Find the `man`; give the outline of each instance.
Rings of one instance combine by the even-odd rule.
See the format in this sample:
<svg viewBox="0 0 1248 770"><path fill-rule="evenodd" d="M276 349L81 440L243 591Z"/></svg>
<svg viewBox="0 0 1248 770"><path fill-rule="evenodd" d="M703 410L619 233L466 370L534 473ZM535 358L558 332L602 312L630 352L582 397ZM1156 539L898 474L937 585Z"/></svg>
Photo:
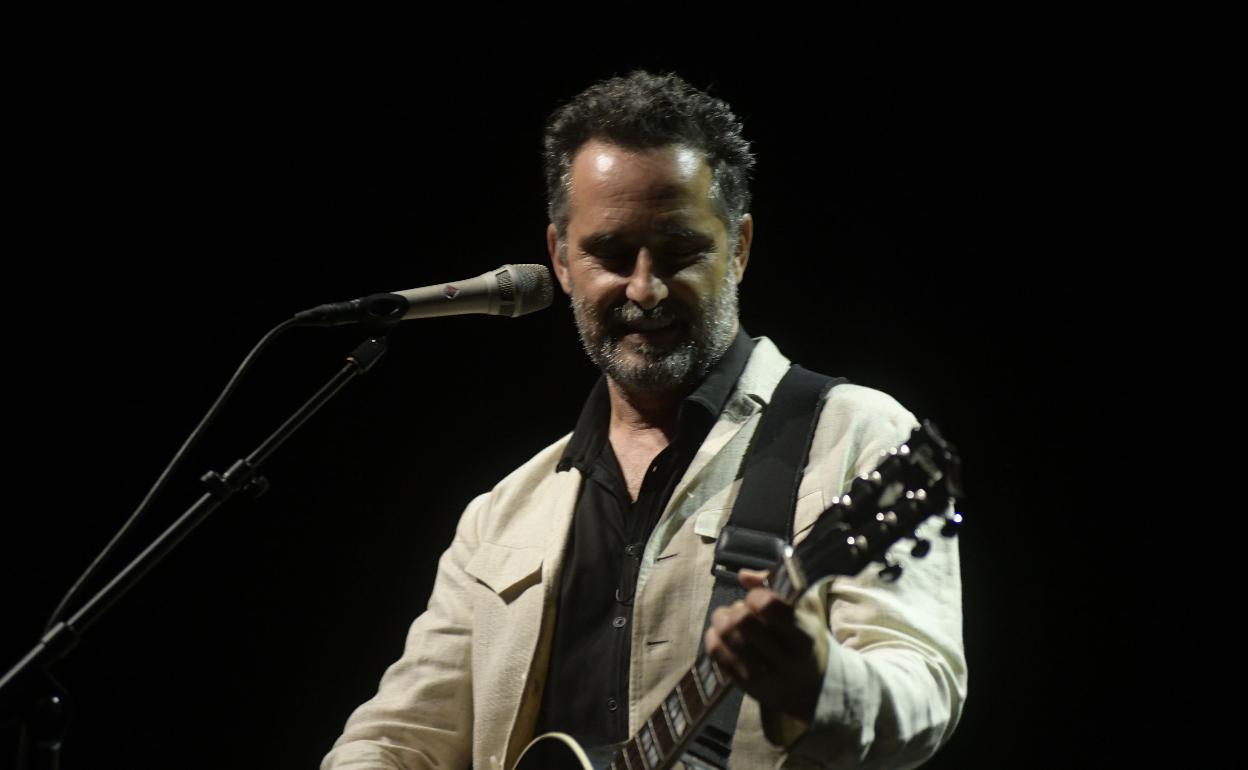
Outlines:
<svg viewBox="0 0 1248 770"><path fill-rule="evenodd" d="M700 644L745 690L732 748L732 766L903 767L924 761L952 734L966 691L956 542L935 538L928 558L904 562L908 573L898 583L885 583L872 572L819 585L795 612L777 600L758 574L743 573L746 599L716 611L703 637L715 540L730 515L749 442L788 363L768 339L749 339L739 328L736 291L748 265L753 233L747 182L753 158L729 107L674 77L637 73L596 84L552 115L545 138L550 221L546 238L555 274L571 302L583 346L604 375L586 403L576 428L470 504L441 563L428 610L414 622L402 658L385 673L377 696L356 710L322 767L510 767L535 733L558 730L589 746L623 742L658 705L695 659ZM798 538L854 477L875 467L880 452L903 441L915 423L912 415L883 393L851 385L833 387L822 407L793 522Z"/></svg>

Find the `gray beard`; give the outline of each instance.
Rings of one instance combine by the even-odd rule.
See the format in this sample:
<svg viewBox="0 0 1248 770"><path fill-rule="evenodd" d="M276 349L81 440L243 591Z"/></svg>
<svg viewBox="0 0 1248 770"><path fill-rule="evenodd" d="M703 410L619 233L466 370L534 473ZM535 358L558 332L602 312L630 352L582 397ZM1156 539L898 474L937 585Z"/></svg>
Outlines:
<svg viewBox="0 0 1248 770"><path fill-rule="evenodd" d="M695 311L697 317L676 321L688 324L688 336L669 346L645 344L635 348L638 356L624 356L620 340L607 331L602 321L579 295L573 294L571 303L580 339L587 354L599 369L627 391L660 392L690 386L703 378L712 366L720 360L733 341L738 313L738 300L735 266L730 262L717 295L704 297ZM647 312L631 301L608 311L614 325L644 319L663 320L673 315L670 307L662 303Z"/></svg>

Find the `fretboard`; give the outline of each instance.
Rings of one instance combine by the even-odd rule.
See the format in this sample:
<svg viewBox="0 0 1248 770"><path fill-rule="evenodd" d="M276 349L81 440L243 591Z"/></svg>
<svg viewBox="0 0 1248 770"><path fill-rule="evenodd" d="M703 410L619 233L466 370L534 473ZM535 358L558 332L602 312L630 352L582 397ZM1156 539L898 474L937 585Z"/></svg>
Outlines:
<svg viewBox="0 0 1248 770"><path fill-rule="evenodd" d="M705 652L701 650L696 661L633 737L623 744L608 766L608 770L667 770L678 760L709 714L733 686L733 682ZM790 575L795 565L781 561L770 570L772 588L790 603L796 599L804 585L804 580L794 581Z"/></svg>
<svg viewBox="0 0 1248 770"><path fill-rule="evenodd" d="M670 692L661 705L647 720L642 729L621 747L609 766L609 770L657 770L671 766L706 717L731 686L731 681L703 651L694 666L683 676L675 689Z"/></svg>

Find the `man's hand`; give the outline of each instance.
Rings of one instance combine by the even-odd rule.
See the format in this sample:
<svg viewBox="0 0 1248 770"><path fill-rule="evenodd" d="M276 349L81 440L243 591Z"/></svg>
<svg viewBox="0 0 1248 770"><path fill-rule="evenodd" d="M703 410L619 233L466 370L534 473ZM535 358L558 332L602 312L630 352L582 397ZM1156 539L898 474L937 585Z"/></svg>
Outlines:
<svg viewBox="0 0 1248 770"><path fill-rule="evenodd" d="M766 573L741 569L739 576L742 586L749 591L745 599L715 610L704 638L705 649L715 662L738 682L746 692L766 707L786 714L808 723L812 720L822 681L822 667L816 654L814 641L798 624L794 609L783 602L778 594L764 586Z"/></svg>

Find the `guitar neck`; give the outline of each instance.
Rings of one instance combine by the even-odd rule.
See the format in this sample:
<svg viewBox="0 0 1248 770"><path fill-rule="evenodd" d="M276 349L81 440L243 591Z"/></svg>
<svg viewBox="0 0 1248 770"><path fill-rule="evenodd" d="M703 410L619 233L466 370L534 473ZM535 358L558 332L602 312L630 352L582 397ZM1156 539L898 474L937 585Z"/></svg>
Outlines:
<svg viewBox="0 0 1248 770"><path fill-rule="evenodd" d="M670 768L682 753L715 706L721 701L733 685L730 679L706 653L702 651L693 667L688 671L636 734L621 746L609 766L609 770L657 770Z"/></svg>
<svg viewBox="0 0 1248 770"><path fill-rule="evenodd" d="M696 661L634 736L622 745L608 766L608 770L666 770L679 760L712 711L735 685L723 670L704 651L700 651ZM804 580L793 578L802 574L789 555L770 570L772 588L791 604L802 593Z"/></svg>

